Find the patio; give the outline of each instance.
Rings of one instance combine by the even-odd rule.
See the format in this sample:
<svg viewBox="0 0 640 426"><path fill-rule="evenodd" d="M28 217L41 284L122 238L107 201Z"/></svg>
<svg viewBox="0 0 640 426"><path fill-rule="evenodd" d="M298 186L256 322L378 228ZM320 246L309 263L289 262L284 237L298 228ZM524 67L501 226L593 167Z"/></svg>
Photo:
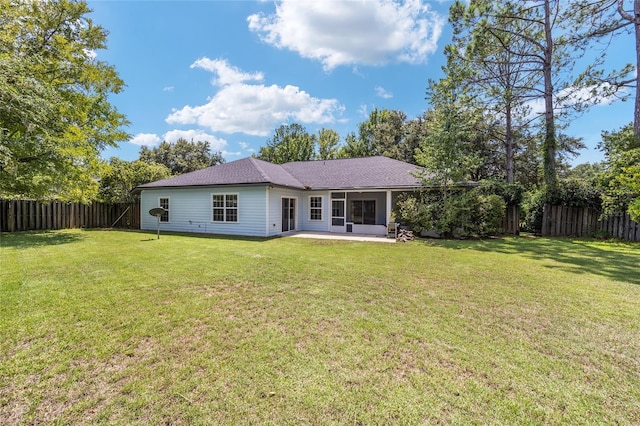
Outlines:
<svg viewBox="0 0 640 426"><path fill-rule="evenodd" d="M339 240L358 241L385 243L394 243L396 242L395 238L388 238L385 236L377 236L360 234L346 233L318 232L304 231L300 231L287 235L287 237L298 238L325 239Z"/></svg>

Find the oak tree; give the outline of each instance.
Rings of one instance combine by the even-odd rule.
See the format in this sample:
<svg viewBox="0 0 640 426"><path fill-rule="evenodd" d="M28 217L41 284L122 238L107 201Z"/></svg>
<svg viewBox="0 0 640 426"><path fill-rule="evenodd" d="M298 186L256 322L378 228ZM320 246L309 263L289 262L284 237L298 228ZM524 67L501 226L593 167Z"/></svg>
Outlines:
<svg viewBox="0 0 640 426"><path fill-rule="evenodd" d="M45 2L0 0L0 196L45 199L57 198L88 202L98 193L97 177L101 166L100 153L103 148L117 146L118 142L128 139L128 135L121 129L129 122L109 102L109 95L122 91L124 84L113 67L98 59L100 50L106 48L107 31L94 23L86 16L91 12L85 1L55 0Z"/></svg>

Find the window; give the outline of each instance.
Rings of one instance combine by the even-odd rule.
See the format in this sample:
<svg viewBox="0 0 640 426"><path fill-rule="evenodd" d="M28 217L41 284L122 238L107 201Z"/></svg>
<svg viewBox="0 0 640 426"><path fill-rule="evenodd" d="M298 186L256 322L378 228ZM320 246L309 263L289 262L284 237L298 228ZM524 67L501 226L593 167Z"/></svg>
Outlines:
<svg viewBox="0 0 640 426"><path fill-rule="evenodd" d="M376 221L375 208L375 200L352 200L351 203L351 221L355 224L369 224L374 225Z"/></svg>
<svg viewBox="0 0 640 426"><path fill-rule="evenodd" d="M160 222L169 222L169 198L167 197L160 197L159 200L159 207L163 208L165 211L160 217Z"/></svg>
<svg viewBox="0 0 640 426"><path fill-rule="evenodd" d="M310 220L314 220L321 221L322 219L322 202L323 198L320 196L312 196L309 198L310 216Z"/></svg>
<svg viewBox="0 0 640 426"><path fill-rule="evenodd" d="M213 213L212 218L214 222L238 222L238 194L212 194L212 203Z"/></svg>

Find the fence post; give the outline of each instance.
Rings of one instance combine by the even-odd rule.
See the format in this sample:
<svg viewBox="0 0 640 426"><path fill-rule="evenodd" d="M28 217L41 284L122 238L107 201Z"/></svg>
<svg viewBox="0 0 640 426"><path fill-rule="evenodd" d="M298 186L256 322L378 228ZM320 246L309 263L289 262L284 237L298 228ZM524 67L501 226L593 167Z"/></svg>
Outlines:
<svg viewBox="0 0 640 426"><path fill-rule="evenodd" d="M9 232L14 232L15 230L15 207L14 205L15 201L11 200L8 204L8 212L7 216L8 222L8 228Z"/></svg>

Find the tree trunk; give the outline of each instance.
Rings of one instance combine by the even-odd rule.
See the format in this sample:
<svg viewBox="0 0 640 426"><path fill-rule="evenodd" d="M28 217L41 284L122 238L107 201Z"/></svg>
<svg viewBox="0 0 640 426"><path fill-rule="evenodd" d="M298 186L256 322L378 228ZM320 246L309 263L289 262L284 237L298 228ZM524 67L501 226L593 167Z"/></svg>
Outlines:
<svg viewBox="0 0 640 426"><path fill-rule="evenodd" d="M545 0L544 4L545 22L545 44L543 69L544 87L545 115L545 136L543 146L544 179L547 186L554 189L557 185L556 164L556 142L554 115L552 70L553 50L553 43L550 4L550 0Z"/></svg>
<svg viewBox="0 0 640 426"><path fill-rule="evenodd" d="M514 159L513 157L514 147L512 123L512 115L511 102L509 101L506 106L506 122L505 133L506 155L507 183L511 184L514 183Z"/></svg>
<svg viewBox="0 0 640 426"><path fill-rule="evenodd" d="M640 67L640 0L635 0L634 5L633 20L633 24L635 32L636 63L636 85L635 83L636 90L634 114L634 136L635 136L637 145L640 146L640 97L639 93L640 89Z"/></svg>

